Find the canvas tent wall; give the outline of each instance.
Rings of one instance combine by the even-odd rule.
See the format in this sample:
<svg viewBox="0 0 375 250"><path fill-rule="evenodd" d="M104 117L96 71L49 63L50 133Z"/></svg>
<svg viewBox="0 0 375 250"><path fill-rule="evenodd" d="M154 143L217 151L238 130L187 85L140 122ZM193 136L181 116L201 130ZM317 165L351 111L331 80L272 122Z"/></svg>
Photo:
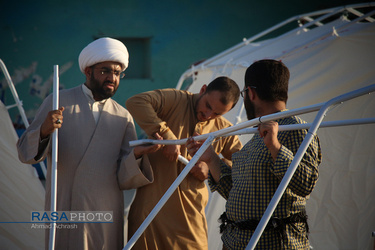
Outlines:
<svg viewBox="0 0 375 250"><path fill-rule="evenodd" d="M15 104L6 106L0 101L0 176L0 243L1 249L40 249L44 248L44 234L45 230L39 228L40 224L35 224L31 223L31 215L32 211L44 211L44 199L45 191L43 186L34 167L30 165L21 163L18 158L18 154L16 146L18 136L14 128L8 112L10 108L17 107L23 119L25 126L29 125L20 100L4 63L0 58L0 64L1 72L5 77L14 98Z"/></svg>
<svg viewBox="0 0 375 250"><path fill-rule="evenodd" d="M16 146L18 138L4 103L0 102L0 129L1 133L0 140L0 210L0 249L42 249L44 246L44 230L34 227L33 224L24 222L31 222L31 211L44 211L44 196L45 192L43 187L34 168L30 165L23 164L19 161Z"/></svg>
<svg viewBox="0 0 375 250"><path fill-rule="evenodd" d="M289 67L291 75L287 108L292 109L323 102L341 94L375 83L375 38L374 3L335 8L293 17L280 24L233 47L205 61L193 66L182 75L176 88L180 88L186 80L193 81L187 89L192 92L198 92L203 84L207 84L216 77L223 75L229 76L237 82L242 90L245 70L254 61L267 58L281 60ZM332 128L322 128L318 132L322 147L323 161L320 167L320 179L307 204L309 218L311 246L316 249L372 249L374 241L370 234L375 230L375 124ZM373 94L343 103L330 111L325 121L372 117L375 117L375 99ZM209 249L221 249L221 244L217 220L225 208L225 202L218 194L211 194L209 203L206 209L209 228ZM270 32L294 21L300 21L300 26L284 34L268 40L259 39ZM224 116L234 123L246 120L241 100L233 110ZM301 116L307 121L311 123L316 113ZM251 136L245 136L240 139L246 143Z"/></svg>

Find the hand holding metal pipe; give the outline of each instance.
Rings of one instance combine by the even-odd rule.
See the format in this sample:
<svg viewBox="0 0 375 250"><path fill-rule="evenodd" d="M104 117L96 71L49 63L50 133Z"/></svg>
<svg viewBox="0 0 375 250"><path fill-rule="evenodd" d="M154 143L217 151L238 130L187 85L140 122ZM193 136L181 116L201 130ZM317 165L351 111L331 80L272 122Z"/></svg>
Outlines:
<svg viewBox="0 0 375 250"><path fill-rule="evenodd" d="M64 107L60 107L59 109L50 111L47 115L42 125L41 126L40 135L41 139L43 139L47 137L55 131L55 129L61 128L62 127L63 119L63 115Z"/></svg>

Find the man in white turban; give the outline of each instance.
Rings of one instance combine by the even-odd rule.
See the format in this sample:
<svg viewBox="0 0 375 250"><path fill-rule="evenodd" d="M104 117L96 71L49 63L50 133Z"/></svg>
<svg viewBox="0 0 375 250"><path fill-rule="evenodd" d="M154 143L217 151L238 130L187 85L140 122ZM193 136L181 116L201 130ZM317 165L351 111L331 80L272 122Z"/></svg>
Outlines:
<svg viewBox="0 0 375 250"><path fill-rule="evenodd" d="M123 76L123 72L128 66L128 52L123 42L110 38L101 38L87 45L79 55L79 67L86 77L85 83L71 89L59 91L60 109L51 111L52 103L51 95L46 98L39 109L32 123L20 138L17 144L20 161L34 165L47 157L48 163L48 171L46 184L45 211L51 211L51 141L50 136L55 129L59 129L57 178L57 211L83 211L87 214L103 211L113 212L113 223L88 223L58 224L56 231L55 249L123 249L123 190L136 188L151 183L153 179L153 173L146 153L158 151L161 145L129 147L129 141L137 139L133 119L126 109L111 98L115 93ZM49 242L49 230L46 230L46 249Z"/></svg>

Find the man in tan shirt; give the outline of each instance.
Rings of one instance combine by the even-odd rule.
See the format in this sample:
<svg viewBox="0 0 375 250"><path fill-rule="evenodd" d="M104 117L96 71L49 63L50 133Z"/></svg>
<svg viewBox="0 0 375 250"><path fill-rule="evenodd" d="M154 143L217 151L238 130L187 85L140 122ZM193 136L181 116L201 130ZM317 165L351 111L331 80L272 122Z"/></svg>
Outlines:
<svg viewBox="0 0 375 250"><path fill-rule="evenodd" d="M145 132L150 137L157 134L168 140L187 138L196 134L204 134L228 127L233 124L221 116L234 107L239 97L239 88L234 81L226 77L219 77L212 81L208 86L204 85L198 94L173 89L155 90L139 94L128 99L125 105L138 124ZM208 191L204 181L208 175L208 166L202 162L198 162L189 175L185 178L136 243L132 249L207 249L207 226L205 214L205 207L208 201ZM179 154L189 159L184 145L166 145L162 150L148 155L153 169L155 179L153 183L137 189L137 193L129 214L129 240L166 191L186 166L176 160ZM222 155L229 163L233 153L241 149L242 145L237 136L223 138L213 143L216 152Z"/></svg>

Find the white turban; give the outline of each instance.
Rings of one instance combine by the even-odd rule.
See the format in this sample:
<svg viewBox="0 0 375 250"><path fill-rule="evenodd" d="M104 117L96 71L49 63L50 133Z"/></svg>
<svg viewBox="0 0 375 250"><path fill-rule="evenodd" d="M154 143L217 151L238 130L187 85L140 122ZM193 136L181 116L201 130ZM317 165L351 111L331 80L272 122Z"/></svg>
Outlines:
<svg viewBox="0 0 375 250"><path fill-rule="evenodd" d="M94 41L87 45L81 52L79 56L79 66L82 73L84 73L85 68L101 62L110 61L118 62L122 64L122 72L128 67L129 57L128 51L124 44L120 41L112 38L104 37L106 38L101 38Z"/></svg>

